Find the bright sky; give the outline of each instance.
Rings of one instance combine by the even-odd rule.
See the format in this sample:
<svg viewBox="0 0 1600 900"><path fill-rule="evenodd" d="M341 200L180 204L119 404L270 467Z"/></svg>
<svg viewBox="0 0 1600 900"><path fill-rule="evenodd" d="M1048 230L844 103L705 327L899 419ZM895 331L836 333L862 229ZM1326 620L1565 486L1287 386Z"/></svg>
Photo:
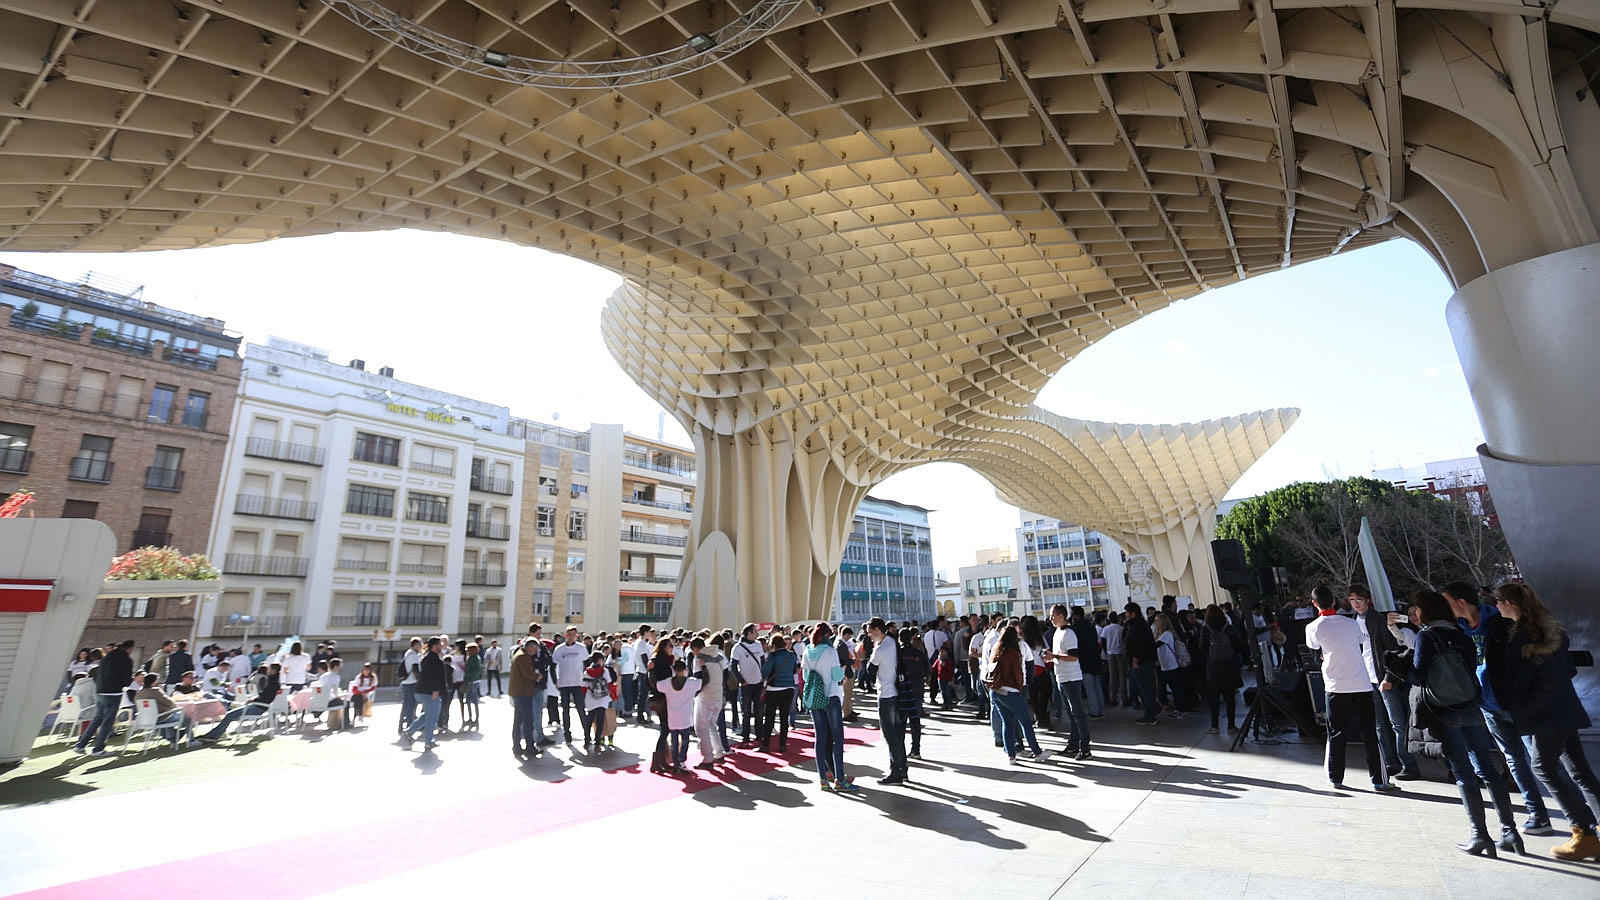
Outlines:
<svg viewBox="0 0 1600 900"><path fill-rule="evenodd" d="M1483 438L1443 317L1451 288L1435 264L1410 242L1397 241L1254 278L1180 303L1112 334L1063 369L1041 394L1039 405L1066 416L1124 423L1180 423L1281 406L1301 407L1299 423L1236 485L1230 497L1249 496L1293 481L1369 473L1373 469L1471 455ZM620 372L599 338L599 310L620 279L602 269L534 249L486 240L412 231L292 239L219 249L116 254L0 254L0 262L73 280L87 270L147 286L144 298L190 312L222 318L253 343L271 334L327 348L333 360L366 359L369 371L390 364L401 379L510 407L518 415L583 430L591 422L622 422L629 431L656 436L661 408ZM934 565L952 578L979 548L1012 545L1018 516L979 475L955 464L932 464L892 477L873 494L933 509ZM685 432L668 418L666 439L687 444Z"/></svg>

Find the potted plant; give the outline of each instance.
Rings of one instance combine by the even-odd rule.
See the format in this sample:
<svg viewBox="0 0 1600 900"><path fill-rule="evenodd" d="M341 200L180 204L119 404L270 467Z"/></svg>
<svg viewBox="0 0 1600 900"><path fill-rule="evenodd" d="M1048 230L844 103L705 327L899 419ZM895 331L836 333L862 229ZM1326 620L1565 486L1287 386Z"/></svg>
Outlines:
<svg viewBox="0 0 1600 900"><path fill-rule="evenodd" d="M203 554L185 554L173 547L142 547L117 557L113 560L101 593L101 597L125 597L186 596L217 593L220 588L220 573Z"/></svg>
<svg viewBox="0 0 1600 900"><path fill-rule="evenodd" d="M114 336L112 332L107 328L103 327L96 327L93 332L92 339L98 342L105 342L113 340Z"/></svg>
<svg viewBox="0 0 1600 900"><path fill-rule="evenodd" d="M21 308L21 314L24 319L32 319L37 315L39 308L37 302L29 301Z"/></svg>

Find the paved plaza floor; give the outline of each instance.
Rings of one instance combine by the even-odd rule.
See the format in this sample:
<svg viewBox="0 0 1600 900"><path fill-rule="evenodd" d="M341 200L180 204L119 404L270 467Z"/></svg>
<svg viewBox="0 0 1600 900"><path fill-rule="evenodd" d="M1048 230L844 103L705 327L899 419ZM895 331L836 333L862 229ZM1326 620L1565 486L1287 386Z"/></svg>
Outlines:
<svg viewBox="0 0 1600 900"><path fill-rule="evenodd" d="M0 776L0 895L51 898L404 896L427 884L449 893L466 884L512 891L529 874L533 896L557 887L605 895L651 889L690 890L737 898L1149 897L1600 897L1600 865L1558 863L1547 856L1559 838L1527 838L1530 856L1487 861L1455 852L1465 822L1453 784L1413 781L1398 797L1326 787L1319 744L1251 745L1229 754L1227 736L1205 735L1202 715L1141 729L1120 709L1095 724L1095 760L1080 763L1058 756L1013 767L971 714L933 714L908 787L877 787L888 756L868 718L850 733L845 763L865 789L852 797L824 793L817 787L807 730L793 734L787 758L741 750L716 774L671 779L647 771L656 731L623 724L614 750L590 755L568 746L523 765L510 756L510 709L503 698L483 702L481 731L446 736L431 753L395 745L396 704L381 704L370 727L335 733L313 728L240 744L97 759L75 756L61 743L42 743L31 759ZM1063 746L1058 736L1044 736L1046 750ZM1351 778L1363 782L1357 750Z"/></svg>

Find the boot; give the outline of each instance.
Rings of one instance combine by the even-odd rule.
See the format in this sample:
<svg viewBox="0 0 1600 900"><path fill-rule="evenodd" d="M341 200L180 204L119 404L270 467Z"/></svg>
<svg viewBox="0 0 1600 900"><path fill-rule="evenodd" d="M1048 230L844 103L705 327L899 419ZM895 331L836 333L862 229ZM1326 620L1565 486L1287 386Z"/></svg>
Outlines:
<svg viewBox="0 0 1600 900"><path fill-rule="evenodd" d="M1502 825L1502 835L1497 844L1499 850L1520 855L1527 855L1521 834L1515 827Z"/></svg>
<svg viewBox="0 0 1600 900"><path fill-rule="evenodd" d="M1574 825L1572 829L1572 837L1569 842L1551 850L1551 856L1557 859L1579 861L1587 859L1600 860L1600 839L1593 830Z"/></svg>
<svg viewBox="0 0 1600 900"><path fill-rule="evenodd" d="M1492 858L1497 858L1496 845L1489 837L1486 824L1486 813L1481 793L1476 786L1469 787L1458 783L1458 790L1468 814L1471 829L1469 841L1455 845L1457 849L1470 855L1486 855Z"/></svg>

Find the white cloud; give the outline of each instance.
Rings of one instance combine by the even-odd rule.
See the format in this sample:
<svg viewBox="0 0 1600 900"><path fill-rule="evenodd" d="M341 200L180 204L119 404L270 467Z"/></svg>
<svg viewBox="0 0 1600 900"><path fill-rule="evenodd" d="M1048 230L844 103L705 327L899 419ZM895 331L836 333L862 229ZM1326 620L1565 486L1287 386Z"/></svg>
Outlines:
<svg viewBox="0 0 1600 900"><path fill-rule="evenodd" d="M1188 342L1181 338L1174 338L1163 342L1160 346L1168 355L1176 358L1186 356L1192 352L1192 347Z"/></svg>

